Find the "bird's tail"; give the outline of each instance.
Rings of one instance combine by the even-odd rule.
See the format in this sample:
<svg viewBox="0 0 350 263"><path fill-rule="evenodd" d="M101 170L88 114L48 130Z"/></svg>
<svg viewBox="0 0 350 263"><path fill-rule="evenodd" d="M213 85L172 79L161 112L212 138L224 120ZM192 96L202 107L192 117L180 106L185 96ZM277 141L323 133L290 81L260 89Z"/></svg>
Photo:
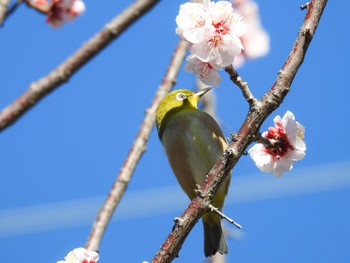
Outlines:
<svg viewBox="0 0 350 263"><path fill-rule="evenodd" d="M218 252L221 254L227 254L228 250L228 249L222 229L221 224L221 218L216 214L212 212L209 212L203 216L204 236L204 252L206 257L212 256L216 254Z"/></svg>

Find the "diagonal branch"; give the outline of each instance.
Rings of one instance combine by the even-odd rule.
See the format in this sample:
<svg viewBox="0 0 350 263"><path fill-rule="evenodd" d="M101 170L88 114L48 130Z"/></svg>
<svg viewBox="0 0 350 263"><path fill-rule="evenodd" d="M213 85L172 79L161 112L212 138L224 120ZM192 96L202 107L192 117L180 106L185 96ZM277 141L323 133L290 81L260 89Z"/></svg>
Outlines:
<svg viewBox="0 0 350 263"><path fill-rule="evenodd" d="M15 12L22 3L23 3L22 0L17 0L12 6L8 8L3 21L2 22ZM0 26L1 24L1 17L0 19Z"/></svg>
<svg viewBox="0 0 350 263"><path fill-rule="evenodd" d="M66 81L83 66L106 47L110 43L114 40L134 22L159 2L159 0L137 0L137 1L124 10L124 11L112 20L101 30L89 40L64 62L46 76L31 84L27 90L19 97L0 112L0 132L16 121L27 111L48 94L57 88Z"/></svg>
<svg viewBox="0 0 350 263"><path fill-rule="evenodd" d="M244 81L238 73L233 67L231 64L230 66L226 67L225 70L229 75L232 82L238 86L241 90L244 97L246 99L250 106L253 104L256 99L255 98L251 92L248 86L248 83Z"/></svg>
<svg viewBox="0 0 350 263"><path fill-rule="evenodd" d="M11 0L0 0L0 26L2 26L5 19L7 15L8 5L9 7L10 1Z"/></svg>
<svg viewBox="0 0 350 263"><path fill-rule="evenodd" d="M221 183L231 171L247 148L254 140L261 126L268 116L282 103L284 98L288 93L293 80L298 70L302 63L308 47L313 37L320 20L323 11L328 0L313 0L309 5L305 18L293 47L285 63L279 73L277 79L270 90L264 96L261 100L256 100L251 107L245 120L237 134L237 140L231 142L224 154L217 162L207 175L206 180L200 188L200 195L193 199L181 216L176 222L172 230L153 259L151 263L166 262L171 262L178 254L182 245L190 231L203 214L209 211L209 205L212 199Z"/></svg>
<svg viewBox="0 0 350 263"><path fill-rule="evenodd" d="M92 229L86 245L86 249L98 251L102 237L112 216L126 189L138 162L146 148L146 144L149 137L155 121L155 111L160 101L162 100L175 84L177 75L181 66L186 53L187 43L181 40L177 46L164 78L155 95L154 99L149 107L146 111L146 115L127 157L111 189L109 194L99 212Z"/></svg>

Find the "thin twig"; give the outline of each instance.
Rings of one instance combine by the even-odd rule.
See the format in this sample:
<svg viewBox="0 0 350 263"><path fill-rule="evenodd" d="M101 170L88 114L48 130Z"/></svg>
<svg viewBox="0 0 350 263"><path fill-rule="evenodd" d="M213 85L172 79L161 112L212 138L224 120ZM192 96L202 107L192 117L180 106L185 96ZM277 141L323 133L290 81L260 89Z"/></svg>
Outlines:
<svg viewBox="0 0 350 263"><path fill-rule="evenodd" d="M265 137L260 135L260 137L259 135L255 141L258 143L259 143L263 144L266 149L272 149L276 147L276 145L277 141L273 139L269 139Z"/></svg>
<svg viewBox="0 0 350 263"><path fill-rule="evenodd" d="M171 89L174 85L176 81L176 77L180 68L186 53L187 43L181 40L177 46L167 71L160 86L159 87L151 104L147 110L144 120L141 125L137 135L126 159L109 194L99 212L92 229L86 245L86 249L98 251L102 237L110 220L126 189L137 164L146 148L146 144L152 129L154 125L155 119L154 117L156 109L159 103Z"/></svg>
<svg viewBox="0 0 350 263"><path fill-rule="evenodd" d="M230 66L226 67L225 70L229 75L232 82L238 86L241 90L243 94L243 95L249 104L251 106L256 100L252 93L251 92L248 86L248 83L244 81L238 73L233 67L231 64Z"/></svg>
<svg viewBox="0 0 350 263"><path fill-rule="evenodd" d="M262 99L253 103L254 110L250 110L245 120L237 134L237 141L232 141L227 148L231 151L225 151L224 155L220 158L207 175L206 180L200 188L201 194L194 198L183 213L154 257L152 263L163 263L170 262L177 256L182 245L190 231L203 214L208 212L207 204L210 203L220 185L228 175L246 150L252 141L253 142L261 126L268 116L282 103L284 98L288 93L293 80L298 70L302 63L308 47L313 37L320 20L323 11L328 0L313 0L310 4L308 10L293 47L281 71L271 89L266 93Z"/></svg>
<svg viewBox="0 0 350 263"><path fill-rule="evenodd" d="M300 6L300 9L303 10L307 9L309 5L309 2L308 2L305 4Z"/></svg>
<svg viewBox="0 0 350 263"><path fill-rule="evenodd" d="M16 1L7 11L6 14L6 18L7 18L17 10L17 8L24 2L21 0Z"/></svg>
<svg viewBox="0 0 350 263"><path fill-rule="evenodd" d="M217 208L210 204L209 206L210 210L218 214L221 218L226 220L230 223L237 227L238 229L242 229L242 226L226 215Z"/></svg>
<svg viewBox="0 0 350 263"><path fill-rule="evenodd" d="M114 40L134 22L159 2L159 0L138 0L128 7L120 14L112 20L101 30L91 38L71 56L55 69L46 76L31 84L27 90L18 98L0 112L0 132L15 122L27 111L48 94L57 88L66 81L83 66L106 47L110 43Z"/></svg>

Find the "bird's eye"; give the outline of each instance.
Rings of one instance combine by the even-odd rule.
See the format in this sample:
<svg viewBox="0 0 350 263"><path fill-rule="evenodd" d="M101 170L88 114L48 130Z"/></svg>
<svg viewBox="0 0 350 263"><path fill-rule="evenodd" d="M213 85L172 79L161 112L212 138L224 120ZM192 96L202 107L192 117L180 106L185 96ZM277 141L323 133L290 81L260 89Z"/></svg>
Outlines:
<svg viewBox="0 0 350 263"><path fill-rule="evenodd" d="M176 99L180 101L186 100L187 98L187 96L183 93L179 93L176 95Z"/></svg>

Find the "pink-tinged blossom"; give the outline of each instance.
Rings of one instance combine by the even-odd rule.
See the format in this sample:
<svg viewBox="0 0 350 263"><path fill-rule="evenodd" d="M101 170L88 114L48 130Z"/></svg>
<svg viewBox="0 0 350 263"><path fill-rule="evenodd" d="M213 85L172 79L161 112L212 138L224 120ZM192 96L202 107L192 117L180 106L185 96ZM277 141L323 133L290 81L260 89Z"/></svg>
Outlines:
<svg viewBox="0 0 350 263"><path fill-rule="evenodd" d="M239 54L243 48L243 46L239 37L243 35L246 30L246 26L240 15L233 13L232 3L225 1L220 1L216 2L209 2L205 11L210 15L211 23L207 22L203 27L203 30L199 31L197 38L198 42L193 44L191 48L191 53L197 56L204 61L208 61L215 69L221 69L230 65L233 63L235 55Z"/></svg>
<svg viewBox="0 0 350 263"><path fill-rule="evenodd" d="M52 3L50 11L48 13L46 21L49 24L53 27L56 28L60 27L65 21L70 21L84 12L86 8L84 2L81 0L53 0Z"/></svg>
<svg viewBox="0 0 350 263"><path fill-rule="evenodd" d="M270 127L267 132L263 133L261 136L271 141L269 147L261 143L255 144L248 152L258 168L263 172L268 173L272 172L275 176L280 176L283 172L290 171L293 167L294 162L303 159L305 155L306 147L304 140L304 136L305 128L299 122L295 121L295 118L292 112L287 111L283 118L279 116L275 117L274 122L274 127Z"/></svg>
<svg viewBox="0 0 350 263"><path fill-rule="evenodd" d="M179 13L176 19L177 26L176 33L184 39L191 43L197 43L198 41L197 37L199 33L203 30L204 25L209 22L210 24L210 19L209 14L204 11L203 3L186 3L182 5L181 4Z"/></svg>
<svg viewBox="0 0 350 263"><path fill-rule="evenodd" d="M35 5L42 6L48 4L47 1L48 0L34 0L32 1Z"/></svg>
<svg viewBox="0 0 350 263"><path fill-rule="evenodd" d="M194 55L190 55L186 60L187 62L185 66L185 71L195 73L200 80L206 85L211 86L218 86L221 82L221 78L219 74L216 69L211 66L208 62L205 62L200 59L196 56Z"/></svg>
<svg viewBox="0 0 350 263"><path fill-rule="evenodd" d="M210 74L205 74L207 82L218 83L218 74L213 74L214 69L219 70L232 64L236 55L242 52L243 46L240 37L246 32L246 26L241 16L235 13L231 3L227 1L212 2L208 0L201 1L194 3L186 3L180 6L179 14L176 18L177 27L176 32L182 38L190 43L190 52L196 59L196 63L201 59L203 65L210 65ZM217 79L211 80L206 77L211 75ZM190 70L193 72L201 72L204 70ZM190 65L186 68L191 68L194 66ZM203 76L199 76L199 79L203 79Z"/></svg>
<svg viewBox="0 0 350 263"><path fill-rule="evenodd" d="M227 20L233 12L233 8L231 3L227 1L219 1L215 3L210 1L207 5L206 9L208 13L209 13L212 20L212 24L215 25Z"/></svg>
<svg viewBox="0 0 350 263"><path fill-rule="evenodd" d="M99 260L99 256L97 252L93 251L87 250L84 248L77 248L72 251L68 253L68 254L63 261L59 261L56 263L95 263Z"/></svg>
<svg viewBox="0 0 350 263"><path fill-rule="evenodd" d="M236 56L233 64L236 68L242 66L246 59L255 59L262 56L266 55L269 51L270 45L269 36L262 26L257 3L253 0L233 0L233 6L236 12L243 16L244 20L247 25L247 32L240 38L243 44L244 48L243 52Z"/></svg>
<svg viewBox="0 0 350 263"><path fill-rule="evenodd" d="M191 49L191 53L197 56L204 61L208 61L214 68L218 70L233 64L234 56L240 53L243 48L242 44L239 38L235 35L228 34L224 34L213 27L206 27L205 30L201 31L198 37L201 41L197 43L192 45Z"/></svg>
<svg viewBox="0 0 350 263"><path fill-rule="evenodd" d="M210 15L211 20L213 25L216 29L218 31L224 34L230 33L231 34L240 37L244 35L247 29L246 25L241 15L237 11L237 10L233 8L232 3L225 1L220 1L216 2L209 2L208 4L207 11Z"/></svg>

